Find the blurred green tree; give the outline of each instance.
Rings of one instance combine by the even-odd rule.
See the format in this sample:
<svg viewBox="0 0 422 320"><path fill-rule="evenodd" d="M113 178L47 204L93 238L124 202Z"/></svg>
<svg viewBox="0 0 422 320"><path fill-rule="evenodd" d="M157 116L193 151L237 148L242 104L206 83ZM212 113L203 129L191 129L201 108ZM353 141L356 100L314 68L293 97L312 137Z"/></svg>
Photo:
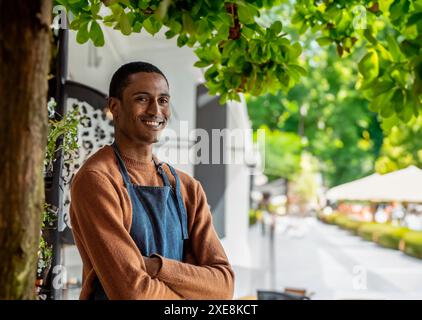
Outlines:
<svg viewBox="0 0 422 320"><path fill-rule="evenodd" d="M418 116L422 109L422 0L365 0L329 1L295 0L295 11L292 20L302 35L307 29L318 35L317 42L322 46L334 44L339 56L346 56L357 49L361 51L358 66L359 72L358 87L371 102L370 109L379 113L385 119L393 117L396 123L400 120L407 123L413 116Z"/></svg>
<svg viewBox="0 0 422 320"><path fill-rule="evenodd" d="M315 156L320 162L320 168L327 186L332 186L361 177L373 171L373 163L378 156L382 142L382 132L376 114L368 109L368 101L355 89L354 76L358 72L351 56L339 62L333 49L324 52L305 51L309 73L307 78L290 90L288 94L280 92L276 95L269 95L249 99L249 113L254 130L267 123L268 128L296 134L303 137L303 148Z"/></svg>
<svg viewBox="0 0 422 320"><path fill-rule="evenodd" d="M295 133L289 132L282 132L279 130L271 130L268 126L263 125L259 128L265 130L265 161L264 172L269 178L271 180L282 177L287 179L291 179L296 174L300 171L302 147L301 137Z"/></svg>
<svg viewBox="0 0 422 320"><path fill-rule="evenodd" d="M376 171L383 174L400 169L405 168L410 165L415 165L422 168L422 117L414 118L406 125L402 123L395 125L392 128L388 128L388 133L384 140L381 151L381 155L377 160L375 165Z"/></svg>

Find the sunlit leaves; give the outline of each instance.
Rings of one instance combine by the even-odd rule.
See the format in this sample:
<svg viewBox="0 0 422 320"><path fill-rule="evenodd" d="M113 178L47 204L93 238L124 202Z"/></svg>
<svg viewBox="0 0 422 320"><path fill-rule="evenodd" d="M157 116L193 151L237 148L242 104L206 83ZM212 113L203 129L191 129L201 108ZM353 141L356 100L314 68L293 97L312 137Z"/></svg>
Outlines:
<svg viewBox="0 0 422 320"><path fill-rule="evenodd" d="M382 142L382 133L376 115L369 110L367 101L362 97L362 93L355 90L354 83L358 72L357 65L350 56L340 60L336 55L335 51L332 47L319 53L320 56L308 55L306 59L319 61L313 64L307 63L309 69L306 77L286 94L281 92L274 96L270 95L256 98L251 98L248 102L248 108L253 127L257 128L265 122L270 128L293 133L301 132L308 143L302 147L318 158L324 179L329 186L335 185L361 177L373 170L373 163L377 155ZM379 94L392 91L394 82L379 84Z"/></svg>
<svg viewBox="0 0 422 320"><path fill-rule="evenodd" d="M95 46L103 46L104 44L104 36L102 30L100 26L96 21L93 21L92 20L90 29L89 34L90 39L92 40Z"/></svg>
<svg viewBox="0 0 422 320"><path fill-rule="evenodd" d="M56 0L62 2L75 17L70 26L77 31L77 42L84 43L91 39L96 46L104 46L104 38L100 25L100 19L104 25L119 30L125 35L144 30L154 36L165 25L165 37L170 38L176 37L176 45L194 47L199 60L194 65L200 68L210 68L205 73L206 83L211 93L220 95L221 102L231 99L239 100L239 93L249 93L253 95L259 95L280 90L288 90L307 73L299 63L298 59L302 51L300 44L291 42L283 31L282 21L275 21L267 28L263 28L254 19L260 16L260 8L269 8L283 2L266 0L253 1L235 0L230 6L224 1L211 1L207 0L197 1L191 4L187 2L162 0L109 0L105 1L93 0L70 1ZM107 14L103 17L99 15L102 4L106 9ZM233 27L237 29L240 38L232 38Z"/></svg>
<svg viewBox="0 0 422 320"><path fill-rule="evenodd" d="M366 54L358 64L359 72L364 76L365 80L366 81L370 81L377 77L379 73L379 64L378 55L376 51L370 51L370 52Z"/></svg>
<svg viewBox="0 0 422 320"><path fill-rule="evenodd" d="M316 40L320 46L326 46L332 44L332 39L329 37L319 37L321 38L317 38Z"/></svg>
<svg viewBox="0 0 422 320"><path fill-rule="evenodd" d="M245 2L239 2L237 9L238 16L241 23L246 24L254 23L254 18L255 16L259 16L259 12L256 7L249 3Z"/></svg>
<svg viewBox="0 0 422 320"><path fill-rule="evenodd" d="M161 28L162 26L162 24L155 15L152 15L143 21L143 26L147 32L148 32L152 35L156 34Z"/></svg>
<svg viewBox="0 0 422 320"><path fill-rule="evenodd" d="M410 165L422 166L422 117L413 118L406 124L398 122L393 116L391 119L386 119L383 124L383 128L387 134L381 150L381 156L376 162L376 170L381 173L385 173L404 168Z"/></svg>
<svg viewBox="0 0 422 320"><path fill-rule="evenodd" d="M76 36L76 39L78 43L82 44L88 41L90 37L89 35L88 28L88 23L90 22L83 22L79 27L79 29Z"/></svg>
<svg viewBox="0 0 422 320"><path fill-rule="evenodd" d="M238 93L242 92L257 95L289 89L296 83L304 80L305 73L299 61L302 50L300 43L292 42L289 34L284 30L282 21L276 21L264 28L258 22L261 9L284 3L290 5L285 1L258 0L254 1L238 0L232 2L203 0L199 1L139 0L109 0L101 2L97 0L55 0L65 5L73 13L74 19L70 24L71 28L77 30L77 41L83 43L91 39L95 45L103 45L104 41L100 22L127 35L144 29L154 36L164 26L166 38L175 38L178 46L195 47L198 60L194 65L201 68L213 68L206 76L206 84L212 93L220 95L222 101L229 99L239 99ZM355 50L359 52L357 88L371 101L370 108L385 117L396 115L398 120L405 121L412 115L418 115L422 110L422 5L420 0L378 0L322 1L296 0L291 21L302 38L308 29L314 35L318 44L328 50L333 45L336 49L338 56L343 58L353 54ZM109 14L103 17L99 16L101 5L106 6ZM388 83L389 90L384 91L382 86Z"/></svg>
<svg viewBox="0 0 422 320"><path fill-rule="evenodd" d="M265 157L263 157L265 160L264 173L269 176L278 177L291 178L300 171L300 163L303 146L301 138L298 134L290 132L282 132L278 130L271 130L265 126L260 127L260 129L265 131Z"/></svg>
<svg viewBox="0 0 422 320"><path fill-rule="evenodd" d="M129 20L129 16L124 12L123 12L118 16L120 16L119 21L119 27L123 35L130 35L132 31L132 27L130 22Z"/></svg>
<svg viewBox="0 0 422 320"><path fill-rule="evenodd" d="M310 30L318 35L316 41L322 47L334 45L340 58L352 53L354 49L359 50L365 45L366 51L358 63L360 75L356 85L371 102L370 109L379 113L383 118L391 118L394 114L396 121L409 121L412 115L416 116L421 112L422 94L422 87L418 69L419 58L422 54L422 3L418 0L390 0L370 1L360 0L317 2L305 0L297 0L295 6L295 14L292 20L296 25L300 33ZM389 91L380 93L381 84L388 83Z"/></svg>

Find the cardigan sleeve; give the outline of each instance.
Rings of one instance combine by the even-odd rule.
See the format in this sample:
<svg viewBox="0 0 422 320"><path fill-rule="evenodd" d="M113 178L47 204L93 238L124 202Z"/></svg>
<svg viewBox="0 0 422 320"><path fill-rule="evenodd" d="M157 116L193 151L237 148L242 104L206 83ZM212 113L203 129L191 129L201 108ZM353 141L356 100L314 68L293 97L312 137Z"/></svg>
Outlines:
<svg viewBox="0 0 422 320"><path fill-rule="evenodd" d="M232 269L212 223L212 217L205 193L200 183L195 180L196 188L196 198L191 208L187 208L188 214L192 216L194 220L189 232L189 237L185 252L185 257L184 262L166 258L156 254L155 256L161 260L161 266L155 277L164 282L177 293L188 299L232 299L234 288L234 273Z"/></svg>
<svg viewBox="0 0 422 320"><path fill-rule="evenodd" d="M77 246L84 250L109 299L179 299L184 298L159 279L154 279L149 276L142 256L124 225L123 214L118 193L112 182L102 174L95 171L84 171L82 175L77 175L72 183L71 190L71 218L75 223L73 229Z"/></svg>

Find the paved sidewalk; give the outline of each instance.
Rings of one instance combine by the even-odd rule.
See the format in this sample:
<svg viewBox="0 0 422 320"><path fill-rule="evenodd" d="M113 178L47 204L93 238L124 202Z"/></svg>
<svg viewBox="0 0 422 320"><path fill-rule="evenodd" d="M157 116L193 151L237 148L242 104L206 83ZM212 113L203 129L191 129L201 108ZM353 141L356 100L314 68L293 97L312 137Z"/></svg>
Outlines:
<svg viewBox="0 0 422 320"><path fill-rule="evenodd" d="M249 237L249 246L255 267L248 269L235 267L236 277L236 298L248 295L255 295L257 289L265 289L281 291L286 287L294 287L303 288L315 293L312 299L422 299L422 260L407 256L399 251L383 248L371 242L364 241L337 227L324 224L313 218L278 217L273 249L270 245L268 231L264 237L261 233L261 225L251 227Z"/></svg>
<svg viewBox="0 0 422 320"><path fill-rule="evenodd" d="M274 246L270 247L268 229L265 236L261 235L261 225L252 226L249 232L249 241L248 245L253 259L252 263L253 267L247 269L234 266L236 274L236 285L235 298L256 294L256 289L262 289L282 291L286 287L293 287L304 288L315 293L312 299L422 299L422 260L407 256L398 251L383 248L371 242L364 241L335 226L326 225L312 218L296 218L284 217L278 219L276 228ZM64 250L68 278L81 279L81 262L75 246L69 246ZM74 288L66 292L64 299L78 299L80 288ZM270 256L270 250L275 253Z"/></svg>

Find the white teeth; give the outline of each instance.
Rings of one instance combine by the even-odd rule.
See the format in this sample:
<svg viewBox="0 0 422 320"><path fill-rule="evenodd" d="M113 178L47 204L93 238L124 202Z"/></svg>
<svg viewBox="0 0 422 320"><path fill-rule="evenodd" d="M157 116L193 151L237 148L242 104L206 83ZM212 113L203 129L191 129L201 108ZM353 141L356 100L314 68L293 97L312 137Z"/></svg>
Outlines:
<svg viewBox="0 0 422 320"><path fill-rule="evenodd" d="M161 123L157 122L149 121L145 121L146 124L149 125L153 126L157 126Z"/></svg>

